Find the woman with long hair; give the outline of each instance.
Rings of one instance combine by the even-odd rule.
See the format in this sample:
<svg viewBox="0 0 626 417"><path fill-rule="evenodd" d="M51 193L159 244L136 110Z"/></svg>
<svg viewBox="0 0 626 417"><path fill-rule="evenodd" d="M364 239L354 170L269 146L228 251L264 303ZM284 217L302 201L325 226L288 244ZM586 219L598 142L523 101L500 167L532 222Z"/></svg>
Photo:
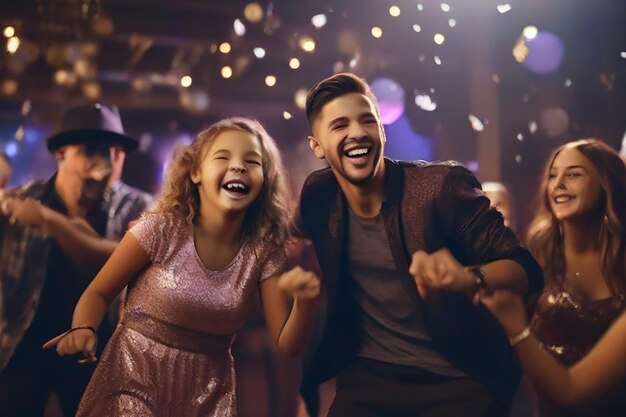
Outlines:
<svg viewBox="0 0 626 417"><path fill-rule="evenodd" d="M568 143L556 149L548 159L545 167L537 212L529 228L527 245L544 269L546 288L537 301L532 321L528 327L523 305L517 296L507 294L483 295L483 302L503 324L519 354L527 374L541 395L541 416L626 416L626 397L624 393L626 375L626 316L620 316L626 305L624 298L626 287L625 231L626 223L626 168L616 152L601 140L586 139ZM611 358L611 362L600 360L602 356Z"/></svg>

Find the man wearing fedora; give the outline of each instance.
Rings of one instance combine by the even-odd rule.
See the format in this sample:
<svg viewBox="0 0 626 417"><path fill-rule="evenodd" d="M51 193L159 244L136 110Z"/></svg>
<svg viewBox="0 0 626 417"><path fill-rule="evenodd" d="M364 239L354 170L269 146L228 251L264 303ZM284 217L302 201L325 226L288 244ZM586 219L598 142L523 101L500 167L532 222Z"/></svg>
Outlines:
<svg viewBox="0 0 626 417"><path fill-rule="evenodd" d="M47 245L35 258L26 260L25 265L41 265L41 279L20 279L24 286L20 294L21 305L5 305L5 309L21 309L19 316L10 311L0 311L2 321L9 317L19 317L18 322L3 328L11 330L0 335L0 416L41 416L52 391L56 393L65 417L73 416L93 369L93 364L78 364L76 359L61 358L53 351L41 349L41 345L51 337L64 331L71 322L73 310L82 292L115 248L131 221L137 218L151 203L150 195L122 183L121 177L125 155L139 145L136 140L124 134L120 116L116 108L97 104L71 108L64 114L59 132L47 139L47 147L57 160L58 169L47 182L25 185L3 207L4 214L9 220L9 224L23 226L25 230L39 230ZM99 344L101 349L105 341L101 338Z"/></svg>

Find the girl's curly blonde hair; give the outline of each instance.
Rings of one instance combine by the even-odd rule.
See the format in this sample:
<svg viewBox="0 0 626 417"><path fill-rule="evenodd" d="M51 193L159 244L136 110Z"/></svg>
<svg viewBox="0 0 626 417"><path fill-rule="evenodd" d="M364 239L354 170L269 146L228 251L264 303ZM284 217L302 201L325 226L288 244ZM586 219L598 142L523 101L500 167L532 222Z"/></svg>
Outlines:
<svg viewBox="0 0 626 417"><path fill-rule="evenodd" d="M258 139L262 148L262 164L264 180L263 186L259 194L247 210L242 227L242 238L258 242L264 241L277 245L281 244L286 235L288 220L290 216L290 196L285 174L285 169L276 143L258 121L246 118L234 117L219 121L198 133L194 141L172 161L169 167L162 190L154 209L156 213L173 213L185 219L187 223L192 224L200 213L200 202L198 186L191 181L191 173L199 169L210 145L219 134L228 130L235 130L249 133Z"/></svg>

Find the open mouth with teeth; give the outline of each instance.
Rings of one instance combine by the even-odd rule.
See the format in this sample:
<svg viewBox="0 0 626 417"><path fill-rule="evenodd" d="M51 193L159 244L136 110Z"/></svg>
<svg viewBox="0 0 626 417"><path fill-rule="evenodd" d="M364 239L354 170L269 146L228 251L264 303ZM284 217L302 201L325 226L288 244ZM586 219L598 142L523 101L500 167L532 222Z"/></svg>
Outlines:
<svg viewBox="0 0 626 417"><path fill-rule="evenodd" d="M241 196L246 195L250 192L250 187L243 182L238 180L234 180L226 183L222 185L222 188L230 193L234 193Z"/></svg>
<svg viewBox="0 0 626 417"><path fill-rule="evenodd" d="M575 197L567 195L559 195L554 198L554 202L558 204L562 203L566 203L574 199Z"/></svg>
<svg viewBox="0 0 626 417"><path fill-rule="evenodd" d="M356 158L365 156L369 154L371 150L369 147L357 147L344 151L344 155L349 158Z"/></svg>

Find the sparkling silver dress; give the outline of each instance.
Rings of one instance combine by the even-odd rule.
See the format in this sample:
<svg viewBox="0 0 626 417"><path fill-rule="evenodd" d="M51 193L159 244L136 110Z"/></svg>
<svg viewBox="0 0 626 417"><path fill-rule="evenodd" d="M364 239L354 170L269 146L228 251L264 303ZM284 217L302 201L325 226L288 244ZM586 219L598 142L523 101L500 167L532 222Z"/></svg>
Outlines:
<svg viewBox="0 0 626 417"><path fill-rule="evenodd" d="M222 271L209 271L201 261L195 250L192 227L182 221L168 215L146 214L130 230L153 262L130 283L122 319L107 346L81 401L77 416L207 416L223 417L236 416L235 383L231 345L235 334L242 326L258 289L259 282L280 273L284 268L286 259L284 250L244 243L230 264Z"/></svg>

